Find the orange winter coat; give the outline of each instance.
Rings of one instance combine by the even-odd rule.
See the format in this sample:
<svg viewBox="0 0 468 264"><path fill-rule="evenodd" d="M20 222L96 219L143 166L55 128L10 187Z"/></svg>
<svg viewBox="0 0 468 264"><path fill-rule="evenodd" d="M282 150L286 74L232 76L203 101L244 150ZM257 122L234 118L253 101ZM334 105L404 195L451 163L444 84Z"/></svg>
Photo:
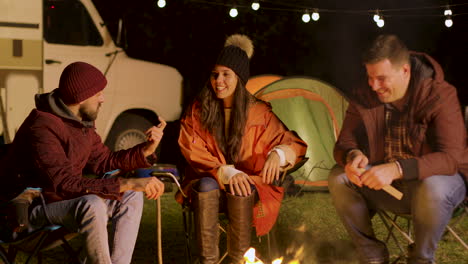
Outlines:
<svg viewBox="0 0 468 264"><path fill-rule="evenodd" d="M239 160L233 167L246 173L254 180L259 197L259 201L254 205L254 225L259 236L268 233L276 221L283 196L283 188L263 183L259 175L267 158L268 152L278 145L288 145L297 155L296 163L305 157L307 145L295 132L289 130L273 113L269 104L261 102L257 102L250 107L241 148ZM182 186L190 196L191 185L194 181L203 177L211 177L217 180L221 189L225 189L223 183L218 179L217 172L222 165L227 165L224 155L218 146L214 138L209 132L202 128L199 118L199 104L193 104L190 114L181 119L181 129L179 139L179 143L182 153L189 163ZM182 202L182 197L176 197L177 201Z"/></svg>

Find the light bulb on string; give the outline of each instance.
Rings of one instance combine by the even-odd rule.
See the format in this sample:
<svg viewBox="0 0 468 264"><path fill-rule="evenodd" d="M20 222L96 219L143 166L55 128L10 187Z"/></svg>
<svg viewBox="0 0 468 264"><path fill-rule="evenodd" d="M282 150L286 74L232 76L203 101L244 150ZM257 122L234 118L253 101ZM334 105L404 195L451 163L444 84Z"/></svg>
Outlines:
<svg viewBox="0 0 468 264"><path fill-rule="evenodd" d="M452 14L452 13L451 9L447 6L447 7L444 11L444 15L447 16L451 16Z"/></svg>
<svg viewBox="0 0 468 264"><path fill-rule="evenodd" d="M309 13L307 12L309 11L304 11L306 12L302 15L302 19L304 23L308 23L309 22L311 18Z"/></svg>
<svg viewBox="0 0 468 264"><path fill-rule="evenodd" d="M164 0L158 0L157 3L158 7L160 8L164 8L166 5L166 1Z"/></svg>
<svg viewBox="0 0 468 264"><path fill-rule="evenodd" d="M375 14L374 13L373 18L374 22L376 22L377 23L380 19L379 11L377 10Z"/></svg>
<svg viewBox="0 0 468 264"><path fill-rule="evenodd" d="M253 1L251 7L254 11L257 11L260 7L260 5L258 1Z"/></svg>
<svg viewBox="0 0 468 264"><path fill-rule="evenodd" d="M229 12L229 15L234 18L235 17L237 17L238 13L237 9L235 6L231 8Z"/></svg>
<svg viewBox="0 0 468 264"><path fill-rule="evenodd" d="M320 17L319 12L318 14L318 10L315 9L312 14L311 17L313 21L318 21Z"/></svg>
<svg viewBox="0 0 468 264"><path fill-rule="evenodd" d="M449 28L453 26L453 19L452 21L451 16L448 16L445 21L445 25L448 29Z"/></svg>
<svg viewBox="0 0 468 264"><path fill-rule="evenodd" d="M382 28L385 24L383 17L381 16L380 18L376 23L378 27Z"/></svg>

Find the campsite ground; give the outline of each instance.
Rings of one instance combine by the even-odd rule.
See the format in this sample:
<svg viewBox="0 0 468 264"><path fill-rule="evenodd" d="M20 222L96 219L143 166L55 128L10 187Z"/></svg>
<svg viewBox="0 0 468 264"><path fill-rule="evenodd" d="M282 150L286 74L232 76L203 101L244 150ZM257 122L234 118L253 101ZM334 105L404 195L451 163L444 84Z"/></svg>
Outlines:
<svg viewBox="0 0 468 264"><path fill-rule="evenodd" d="M297 197L289 197L284 200L277 225L276 236L279 249L277 253L290 259L298 253L302 264L329 263L357 263L357 254L337 216L331 202L329 192L307 192ZM165 264L185 264L185 239L183 227L181 207L174 200L174 192L164 194L161 200L163 214L162 215L163 258ZM132 263L157 263L156 226L156 213L154 201L146 201L144 214ZM457 264L468 263L468 252L461 247L449 233L440 244L436 256L437 264ZM62 249L55 249L44 253L45 263L66 263ZM456 226L462 237L468 242L468 217L466 217ZM266 255L266 240L264 239L260 242L254 238L252 243L262 255ZM373 221L377 234L380 238L385 236L383 225L376 216ZM390 250L393 260L399 250L390 242ZM78 240L73 244L78 244Z"/></svg>

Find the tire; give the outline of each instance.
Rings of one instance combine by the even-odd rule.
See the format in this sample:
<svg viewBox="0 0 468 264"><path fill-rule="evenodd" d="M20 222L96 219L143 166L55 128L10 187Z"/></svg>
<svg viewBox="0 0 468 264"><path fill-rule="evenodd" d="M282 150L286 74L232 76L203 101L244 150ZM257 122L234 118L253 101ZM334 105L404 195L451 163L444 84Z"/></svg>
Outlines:
<svg viewBox="0 0 468 264"><path fill-rule="evenodd" d="M116 119L116 120L105 142L105 143L111 150L116 151L130 148L138 144L146 141L145 131L150 128L153 124L149 120L142 116L130 113L125 113Z"/></svg>

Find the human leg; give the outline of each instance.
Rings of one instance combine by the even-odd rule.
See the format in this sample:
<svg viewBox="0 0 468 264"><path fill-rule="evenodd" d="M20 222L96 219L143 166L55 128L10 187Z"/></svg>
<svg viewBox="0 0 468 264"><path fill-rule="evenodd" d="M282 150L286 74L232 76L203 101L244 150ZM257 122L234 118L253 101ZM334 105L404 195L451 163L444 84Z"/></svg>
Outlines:
<svg viewBox="0 0 468 264"><path fill-rule="evenodd" d="M360 188L350 182L341 168L335 168L330 175L328 187L332 198L333 204L343 224L356 247L359 254L361 263L388 263L388 251L385 244L376 238L372 227L371 216L371 209L368 201L361 191Z"/></svg>
<svg viewBox="0 0 468 264"><path fill-rule="evenodd" d="M192 200L191 205L194 211L195 229L195 234L197 242L200 263L205 264L217 263L219 259L219 239L218 220L220 193L219 186L215 180L207 177L199 180L194 186L192 192Z"/></svg>
<svg viewBox="0 0 468 264"><path fill-rule="evenodd" d="M410 253L409 263L413 264L434 263L434 256L437 246L446 227L451 218L453 211L463 200L466 194L466 187L462 178L459 174L451 176L432 176L420 181L413 182L411 188L414 189L412 204L412 209L413 223L415 235L415 244Z"/></svg>
<svg viewBox="0 0 468 264"><path fill-rule="evenodd" d="M110 217L112 224L112 230L110 233L110 239L111 259L113 264L123 264L130 263L132 258L133 253L138 234L143 208L143 192L126 191L120 201L114 200L105 200L110 213Z"/></svg>
<svg viewBox="0 0 468 264"><path fill-rule="evenodd" d="M110 264L111 260L109 251L107 230L108 212L105 200L95 195L86 195L74 199L66 200L47 204L47 211L52 223L63 226L73 232L78 232L83 235L88 257L87 259L89 263ZM33 227L39 227L47 224L46 218L40 205L33 208L30 217L30 222Z"/></svg>

